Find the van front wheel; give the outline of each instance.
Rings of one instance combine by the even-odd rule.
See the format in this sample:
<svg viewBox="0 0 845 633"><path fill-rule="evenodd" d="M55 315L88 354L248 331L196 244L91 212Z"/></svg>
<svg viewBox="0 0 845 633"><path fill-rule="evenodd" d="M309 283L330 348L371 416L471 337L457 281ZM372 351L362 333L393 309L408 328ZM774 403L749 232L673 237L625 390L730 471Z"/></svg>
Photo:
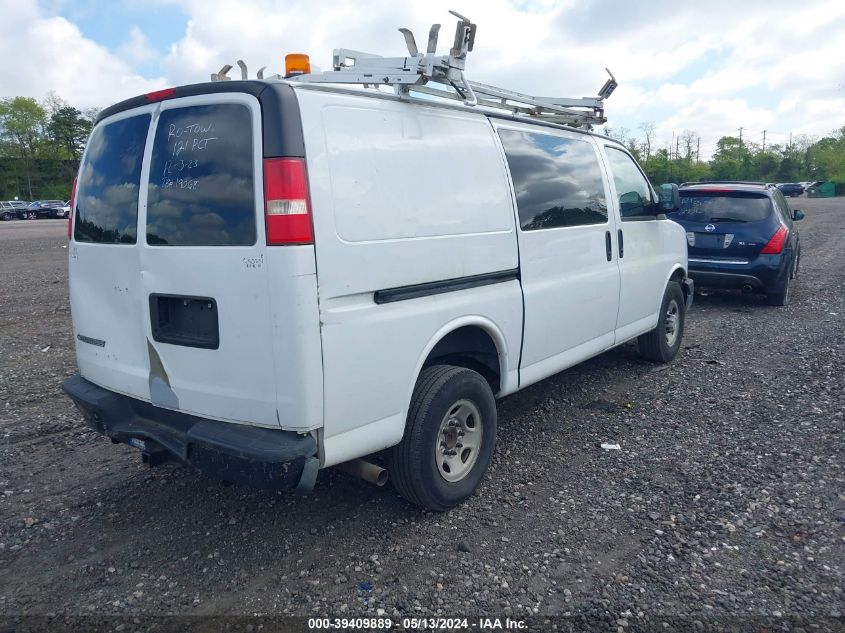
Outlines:
<svg viewBox="0 0 845 633"><path fill-rule="evenodd" d="M683 291L677 282L672 281L668 284L663 298L656 328L638 338L638 346L641 355L648 360L665 363L673 360L680 348L684 330L685 318L685 304Z"/></svg>
<svg viewBox="0 0 845 633"><path fill-rule="evenodd" d="M491 460L495 444L497 423L495 398L487 381L478 373L467 368L445 365L436 365L424 369L419 376L411 401L404 436L401 442L387 453L390 479L399 493L410 502L432 510L445 511L471 496L480 483Z"/></svg>

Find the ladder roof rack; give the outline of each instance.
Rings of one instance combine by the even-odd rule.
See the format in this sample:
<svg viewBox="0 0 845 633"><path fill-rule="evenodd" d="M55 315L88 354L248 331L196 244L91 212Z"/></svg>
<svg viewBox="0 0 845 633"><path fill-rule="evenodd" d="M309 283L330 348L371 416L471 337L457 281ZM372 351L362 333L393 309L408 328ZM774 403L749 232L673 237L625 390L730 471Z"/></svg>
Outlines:
<svg viewBox="0 0 845 633"><path fill-rule="evenodd" d="M468 80L465 74L467 53L473 49L477 25L458 13L449 11L458 18L454 43L448 55L437 55L436 50L440 24L433 24L429 32L426 52L419 52L412 32L405 28L398 29L404 36L409 55L401 57L387 57L343 48L333 50L333 70L285 77L292 81L311 84L358 84L368 87L391 86L399 97L409 97L413 93L460 101L467 105L507 111L510 115L589 129L593 126L605 123L604 102L619 85L608 69L609 78L595 97L571 98L538 97ZM439 84L447 88L434 87L430 84Z"/></svg>

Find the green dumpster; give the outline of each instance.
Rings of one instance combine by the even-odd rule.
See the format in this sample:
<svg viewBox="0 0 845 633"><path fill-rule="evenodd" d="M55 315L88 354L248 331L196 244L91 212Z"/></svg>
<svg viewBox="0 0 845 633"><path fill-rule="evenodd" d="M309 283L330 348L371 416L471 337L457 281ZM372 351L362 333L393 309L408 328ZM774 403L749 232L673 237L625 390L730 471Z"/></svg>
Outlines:
<svg viewBox="0 0 845 633"><path fill-rule="evenodd" d="M807 192L809 198L820 198L835 197L835 183L832 181L826 181L819 185L810 187Z"/></svg>

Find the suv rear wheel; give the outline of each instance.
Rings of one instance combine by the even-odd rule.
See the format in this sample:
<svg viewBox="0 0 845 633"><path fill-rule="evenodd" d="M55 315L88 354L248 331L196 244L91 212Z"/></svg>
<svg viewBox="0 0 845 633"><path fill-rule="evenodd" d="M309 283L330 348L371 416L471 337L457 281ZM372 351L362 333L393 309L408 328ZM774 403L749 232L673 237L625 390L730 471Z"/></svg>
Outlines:
<svg viewBox="0 0 845 633"><path fill-rule="evenodd" d="M649 360L665 363L671 361L676 355L680 347L683 336L685 321L685 304L684 295L680 285L672 280L667 286L663 298L656 328L638 338L638 345L641 356Z"/></svg>
<svg viewBox="0 0 845 633"><path fill-rule="evenodd" d="M777 306L787 306L789 299L789 292L790 278L791 274L786 276L786 277L781 288L775 292L771 293L767 293L767 300L770 305Z"/></svg>
<svg viewBox="0 0 845 633"><path fill-rule="evenodd" d="M410 502L432 510L444 511L458 504L473 494L480 483L492 458L496 438L497 420L495 398L487 381L478 373L466 368L447 365L436 365L424 369L419 376L412 398L403 440L387 453L390 479L399 493Z"/></svg>

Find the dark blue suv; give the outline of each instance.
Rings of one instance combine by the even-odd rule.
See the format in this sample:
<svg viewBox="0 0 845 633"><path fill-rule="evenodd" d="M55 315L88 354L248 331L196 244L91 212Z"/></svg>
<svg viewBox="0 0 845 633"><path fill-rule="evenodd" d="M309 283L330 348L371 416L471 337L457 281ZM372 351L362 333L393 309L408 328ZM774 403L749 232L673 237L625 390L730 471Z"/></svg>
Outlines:
<svg viewBox="0 0 845 633"><path fill-rule="evenodd" d="M764 183L709 182L705 183L686 183L680 187L680 208L669 216L686 229L689 257L689 276L694 279L696 286L741 289L745 292L764 292L772 305L787 305L790 281L798 274L800 255L800 240L794 222L803 219L804 211L791 211L783 194L778 188Z"/></svg>

